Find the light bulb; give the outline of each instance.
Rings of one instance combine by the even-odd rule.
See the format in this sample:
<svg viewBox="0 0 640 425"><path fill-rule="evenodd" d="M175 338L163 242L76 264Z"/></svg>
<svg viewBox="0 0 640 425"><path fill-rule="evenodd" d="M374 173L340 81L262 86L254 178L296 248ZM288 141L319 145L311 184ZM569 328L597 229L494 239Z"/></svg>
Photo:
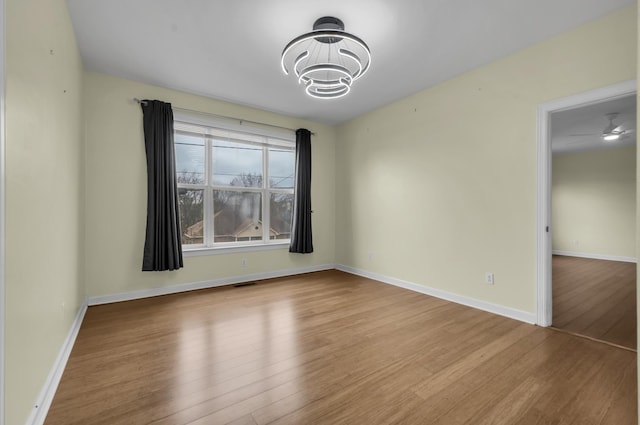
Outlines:
<svg viewBox="0 0 640 425"><path fill-rule="evenodd" d="M606 141L614 141L618 139L619 139L620 135L618 134L611 133L609 134L603 135L603 139Z"/></svg>

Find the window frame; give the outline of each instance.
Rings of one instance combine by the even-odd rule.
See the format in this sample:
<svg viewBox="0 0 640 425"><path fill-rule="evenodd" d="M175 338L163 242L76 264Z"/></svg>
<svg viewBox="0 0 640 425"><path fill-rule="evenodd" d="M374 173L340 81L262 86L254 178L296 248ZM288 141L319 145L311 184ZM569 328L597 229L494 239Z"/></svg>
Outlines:
<svg viewBox="0 0 640 425"><path fill-rule="evenodd" d="M204 141L204 182L192 184L188 183L177 183L178 190L183 189L203 190L203 242L199 244L182 244L183 255L187 257L224 253L258 251L288 248L291 239L271 239L271 194L292 194L295 198L295 184L290 188L270 188L269 173L269 154L271 149L284 149L293 152L295 162L295 132L278 131L246 125L241 121L230 121L214 118L206 114L174 112L174 135L183 134L201 137ZM261 193L262 240L223 242L215 242L213 216L215 190L221 190L245 193ZM216 140L238 143L260 147L262 151L262 187L251 187L222 185L213 183L213 145ZM295 181L295 163L293 177ZM176 169L176 176L180 172Z"/></svg>

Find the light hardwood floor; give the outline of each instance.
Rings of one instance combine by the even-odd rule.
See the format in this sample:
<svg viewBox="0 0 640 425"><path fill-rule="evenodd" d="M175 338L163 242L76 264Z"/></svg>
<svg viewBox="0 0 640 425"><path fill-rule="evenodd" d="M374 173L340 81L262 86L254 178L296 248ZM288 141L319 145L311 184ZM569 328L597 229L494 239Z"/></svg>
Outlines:
<svg viewBox="0 0 640 425"><path fill-rule="evenodd" d="M560 329L627 347L636 349L637 332L636 309L636 264L623 262L590 259L566 256L553 256L552 262L553 326Z"/></svg>
<svg viewBox="0 0 640 425"><path fill-rule="evenodd" d="M588 424L637 425L636 353L531 325L337 271L330 271L274 280L247 287L213 289L89 308L45 424L252 424L426 424L441 425Z"/></svg>

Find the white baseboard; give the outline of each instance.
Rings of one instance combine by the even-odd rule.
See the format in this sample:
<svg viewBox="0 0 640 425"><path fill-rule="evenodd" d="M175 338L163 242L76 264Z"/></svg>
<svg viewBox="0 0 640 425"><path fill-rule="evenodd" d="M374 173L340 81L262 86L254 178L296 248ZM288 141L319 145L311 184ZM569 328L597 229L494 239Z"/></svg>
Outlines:
<svg viewBox="0 0 640 425"><path fill-rule="evenodd" d="M86 300L80 308L70 329L51 370L48 375L42 388L35 404L26 422L27 425L42 425L44 422L65 368L80 328L87 309Z"/></svg>
<svg viewBox="0 0 640 425"><path fill-rule="evenodd" d="M557 250L553 250L552 253L554 255L568 256L584 258L593 259L624 262L637 263L637 258L633 257L616 256L578 252Z"/></svg>
<svg viewBox="0 0 640 425"><path fill-rule="evenodd" d="M483 301L449 292L402 280L342 265L336 265L338 270L364 277L424 294L492 313L510 318L531 324L536 324L536 314L515 309Z"/></svg>
<svg viewBox="0 0 640 425"><path fill-rule="evenodd" d="M156 296L172 294L194 290L205 289L254 281L294 275L327 270L331 270L336 268L334 264L329 264L303 268L289 269L260 273L196 282L173 285L159 288L153 288L113 294L89 297L87 303L90 306L126 301Z"/></svg>

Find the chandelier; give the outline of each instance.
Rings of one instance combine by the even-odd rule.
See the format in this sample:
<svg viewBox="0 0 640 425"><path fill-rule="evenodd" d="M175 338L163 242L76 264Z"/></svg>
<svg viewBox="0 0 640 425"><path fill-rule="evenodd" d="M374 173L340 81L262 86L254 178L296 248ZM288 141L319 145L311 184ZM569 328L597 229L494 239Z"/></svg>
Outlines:
<svg viewBox="0 0 640 425"><path fill-rule="evenodd" d="M321 17L313 24L313 31L299 36L289 42L282 52L281 65L284 73L288 75L292 70L299 84L303 84L308 95L317 98L326 99L342 97L350 91L352 83L366 73L371 63L371 56L370 51L366 43L358 37L344 31L344 24L340 19L333 17Z"/></svg>

